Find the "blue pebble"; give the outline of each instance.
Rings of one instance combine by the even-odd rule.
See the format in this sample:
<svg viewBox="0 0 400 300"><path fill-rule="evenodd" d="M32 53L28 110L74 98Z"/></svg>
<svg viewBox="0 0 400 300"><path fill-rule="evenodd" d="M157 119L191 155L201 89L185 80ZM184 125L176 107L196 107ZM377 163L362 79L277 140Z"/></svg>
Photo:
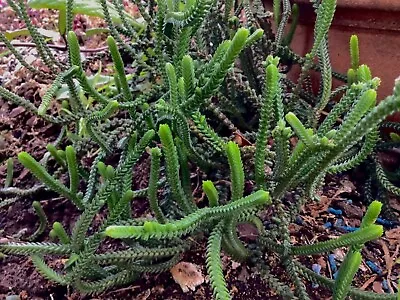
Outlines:
<svg viewBox="0 0 400 300"><path fill-rule="evenodd" d="M339 227L343 225L343 220L341 219L337 219L334 226L337 227Z"/></svg>
<svg viewBox="0 0 400 300"><path fill-rule="evenodd" d="M387 292L389 292L389 287L388 283L386 279L384 279L382 283L382 288Z"/></svg>
<svg viewBox="0 0 400 300"><path fill-rule="evenodd" d="M330 222L328 222L324 224L323 227L327 229L331 228L332 227L332 223Z"/></svg>
<svg viewBox="0 0 400 300"><path fill-rule="evenodd" d="M373 262L369 260L365 262L367 263L366 264L370 267L372 271L379 275L382 275L382 270Z"/></svg>
<svg viewBox="0 0 400 300"><path fill-rule="evenodd" d="M397 225L396 222L390 220L379 218L377 218L376 223L377 223L386 227L395 227Z"/></svg>
<svg viewBox="0 0 400 300"><path fill-rule="evenodd" d="M353 232L358 230L360 229L356 227L346 226L337 226L339 230L340 229L341 229L347 232Z"/></svg>
<svg viewBox="0 0 400 300"><path fill-rule="evenodd" d="M297 216L295 220L296 224L301 225L305 224L304 223L303 219L299 216Z"/></svg>
<svg viewBox="0 0 400 300"><path fill-rule="evenodd" d="M333 274L337 272L337 265L335 260L335 256L334 254L330 254L328 257L328 261L331 269Z"/></svg>
<svg viewBox="0 0 400 300"><path fill-rule="evenodd" d="M321 265L319 264L313 264L312 267L312 269L315 273L320 274L321 269Z"/></svg>
<svg viewBox="0 0 400 300"><path fill-rule="evenodd" d="M336 279L338 275L338 272L340 271L336 271L333 275L333 279Z"/></svg>
<svg viewBox="0 0 400 300"><path fill-rule="evenodd" d="M329 207L327 211L328 212L335 215L342 215L343 211L342 213L342 210L338 209L335 209L331 207Z"/></svg>
<svg viewBox="0 0 400 300"><path fill-rule="evenodd" d="M317 264L313 264L312 266L312 270L317 274L320 274L321 269L321 265ZM319 284L313 283L312 287L314 288L318 288L319 286Z"/></svg>

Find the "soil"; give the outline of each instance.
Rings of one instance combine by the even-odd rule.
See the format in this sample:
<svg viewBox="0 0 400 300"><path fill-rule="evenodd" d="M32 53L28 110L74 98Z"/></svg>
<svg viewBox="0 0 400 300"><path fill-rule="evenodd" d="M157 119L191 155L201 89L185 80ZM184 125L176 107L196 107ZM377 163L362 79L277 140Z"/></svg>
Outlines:
<svg viewBox="0 0 400 300"><path fill-rule="evenodd" d="M173 279L170 272L154 275L147 275L128 286L105 292L95 297L83 296L66 287L61 287L46 280L36 271L28 257L6 256L0 260L0 300L12 295L19 295L20 299L183 299L212 299L212 294L207 280L194 291L183 293L179 285ZM316 242L340 235L342 232L336 228L328 229L322 226L328 222L334 223L339 218L332 213L326 212L328 208L342 209L344 224L348 226L358 226L365 207L361 200L362 189L346 177L328 179L320 202L306 205L297 223L291 225L290 229L293 243ZM6 168L4 162L9 157L15 157L21 151L26 151L36 158L41 158L45 152L45 146L56 139L60 128L44 122L22 109L0 99L0 186L3 186ZM78 210L68 201L50 192L40 192L35 197L22 198L9 206L0 209L0 237L4 239L25 238L34 232L39 223L31 205L33 200L39 200L51 224L56 221L61 222L69 232L79 214ZM399 264L390 266L391 258L399 257L400 231L396 232L394 227L391 234L373 243L369 243L364 254L363 270L356 275L355 286L383 293L381 282L385 279L394 284L400 273ZM235 300L247 299L280 299L250 266L235 263L227 257L223 255L224 273L230 289ZM17 64L11 56L0 56L0 80L2 84L38 105L42 94L50 83L45 81L37 82L25 69L15 70ZM206 272L204 256L206 240L197 244L193 250L186 253L181 260L199 265L204 276ZM2 5L0 0L0 31L22 28L23 24L16 19L12 11ZM27 188L38 183L15 159L14 187ZM55 12L43 10L32 13L33 23L39 23L46 29L55 30L56 18ZM149 160L144 156L134 171L136 188L142 188L147 186ZM321 266L321 274L332 278L332 273L325 255L310 257L303 257L302 261L308 268L317 263ZM75 24L77 31L102 26L102 20L77 16ZM306 285L313 299L330 299L330 292L307 282ZM144 216L149 213L146 201L138 199L133 206L135 216ZM104 43L104 36L99 35L84 42L86 48L101 47ZM282 275L278 260L272 255L268 260L275 274ZM365 260L371 260L383 271L381 275L376 274L366 265ZM62 268L63 264L61 259L47 261L54 267ZM38 241L46 241L49 232L48 228ZM22 49L23 56L31 56L31 49ZM248 228L242 228L239 233L246 238ZM340 258L344 252L340 248L335 255ZM65 53L59 52L60 59L65 59ZM103 61L104 66L109 62Z"/></svg>

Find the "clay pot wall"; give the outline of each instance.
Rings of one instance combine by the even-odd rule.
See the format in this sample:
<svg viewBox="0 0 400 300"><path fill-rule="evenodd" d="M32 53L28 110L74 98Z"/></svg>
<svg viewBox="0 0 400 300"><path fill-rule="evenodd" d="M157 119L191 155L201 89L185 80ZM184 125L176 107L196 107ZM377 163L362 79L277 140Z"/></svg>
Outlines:
<svg viewBox="0 0 400 300"><path fill-rule="evenodd" d="M335 16L329 35L329 43L330 55L333 69L345 74L350 65L349 48L349 39L352 34L358 34L360 45L360 62L367 65L371 68L373 76L381 77L382 83L378 91L378 97L381 99L392 93L394 81L400 74L400 0L338 0ZM292 45L293 50L302 55L306 54L311 48L313 41L313 29L315 18L314 10L308 0L294 0L300 7L300 18L298 27ZM272 0L265 0L266 7L272 11ZM296 69L289 76L296 80ZM314 81L318 81L318 78L313 78Z"/></svg>

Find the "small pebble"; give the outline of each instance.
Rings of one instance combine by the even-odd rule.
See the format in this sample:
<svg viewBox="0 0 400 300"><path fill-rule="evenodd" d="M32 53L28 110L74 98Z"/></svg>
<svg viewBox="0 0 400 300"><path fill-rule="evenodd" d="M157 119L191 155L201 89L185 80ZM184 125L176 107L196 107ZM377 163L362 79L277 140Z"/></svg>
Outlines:
<svg viewBox="0 0 400 300"><path fill-rule="evenodd" d="M336 215L342 215L343 211L342 213L342 210L338 209L335 209L331 207L329 207L327 211L329 213Z"/></svg>
<svg viewBox="0 0 400 300"><path fill-rule="evenodd" d="M333 279L336 279L338 275L338 272L340 271L336 271L333 275Z"/></svg>
<svg viewBox="0 0 400 300"><path fill-rule="evenodd" d="M334 225L335 227L339 227L343 225L343 220L341 219L337 219Z"/></svg>
<svg viewBox="0 0 400 300"><path fill-rule="evenodd" d="M388 283L386 279L384 279L382 283L382 286L385 291L386 292L390 292Z"/></svg>
<svg viewBox="0 0 400 300"><path fill-rule="evenodd" d="M379 275L382 275L382 270L373 262L369 260L367 261L366 262L367 266L371 268L370 269L374 272Z"/></svg>
<svg viewBox="0 0 400 300"><path fill-rule="evenodd" d="M332 227L332 223L330 222L328 222L324 224L323 227L327 229L331 228Z"/></svg>
<svg viewBox="0 0 400 300"><path fill-rule="evenodd" d="M301 225L305 224L304 223L303 218L302 220L301 216L297 216L295 220L296 224Z"/></svg>
<svg viewBox="0 0 400 300"><path fill-rule="evenodd" d="M337 265L335 260L335 256L334 254L330 254L328 257L328 261L332 272L333 274L337 272Z"/></svg>
<svg viewBox="0 0 400 300"><path fill-rule="evenodd" d="M396 222L390 220L379 218L377 218L376 223L382 225L386 227L395 227L397 225Z"/></svg>
<svg viewBox="0 0 400 300"><path fill-rule="evenodd" d="M360 229L356 227L346 226L337 226L337 228L347 232L353 232L358 230Z"/></svg>
<svg viewBox="0 0 400 300"><path fill-rule="evenodd" d="M321 270L321 265L317 264L314 264L312 265L312 269L316 274L320 274ZM319 284L313 283L312 286L314 288L318 288L319 286Z"/></svg>

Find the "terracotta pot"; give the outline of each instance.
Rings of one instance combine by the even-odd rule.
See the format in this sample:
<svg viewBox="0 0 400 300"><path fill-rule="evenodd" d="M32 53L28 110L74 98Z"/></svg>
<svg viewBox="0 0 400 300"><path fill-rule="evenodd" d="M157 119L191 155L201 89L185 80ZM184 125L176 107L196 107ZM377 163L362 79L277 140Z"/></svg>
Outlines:
<svg viewBox="0 0 400 300"><path fill-rule="evenodd" d="M394 81L400 74L400 1L396 0L337 0L337 7L331 29L329 33L329 47L331 60L333 69L339 72L346 74L350 65L349 46L349 39L352 34L357 34L359 39L360 47L360 64L366 64L371 68L373 76L381 78L382 82L378 92L379 99L382 99L392 93ZM312 47L315 16L314 10L308 0L295 0L294 2L298 3L300 8L300 15L299 24L293 41L291 47L297 53L303 55L307 53ZM292 79L297 80L298 71L294 70L288 75ZM266 0L265 4L272 12L272 0ZM318 76L314 75L313 81L318 81ZM400 121L400 117L396 117L396 121Z"/></svg>

